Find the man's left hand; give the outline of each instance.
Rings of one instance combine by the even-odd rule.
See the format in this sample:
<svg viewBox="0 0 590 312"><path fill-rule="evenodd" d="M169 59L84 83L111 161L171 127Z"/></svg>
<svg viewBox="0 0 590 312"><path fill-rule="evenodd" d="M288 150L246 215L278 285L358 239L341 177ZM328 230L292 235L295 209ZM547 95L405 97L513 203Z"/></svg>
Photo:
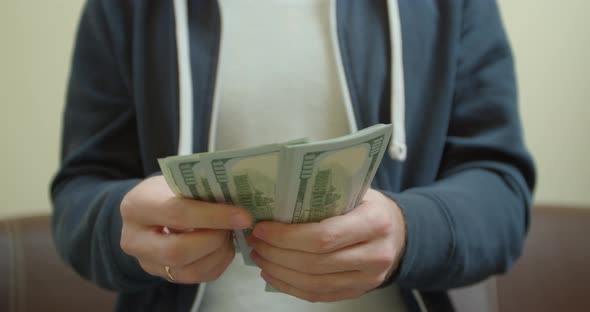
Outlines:
<svg viewBox="0 0 590 312"><path fill-rule="evenodd" d="M259 222L247 240L254 250L251 254L253 261L262 269L261 276L277 290L311 302L329 302L355 298L377 287L387 280L398 267L405 245L406 237L405 222L400 208L394 201L377 191L369 189L359 206L349 213L324 220L318 223L296 224L287 224L276 222Z"/></svg>

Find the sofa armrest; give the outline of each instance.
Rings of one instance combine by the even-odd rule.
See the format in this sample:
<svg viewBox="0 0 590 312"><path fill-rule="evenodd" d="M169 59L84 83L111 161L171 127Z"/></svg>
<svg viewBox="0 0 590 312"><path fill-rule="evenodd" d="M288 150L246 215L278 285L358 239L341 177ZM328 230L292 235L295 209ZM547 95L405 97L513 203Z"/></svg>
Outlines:
<svg viewBox="0 0 590 312"><path fill-rule="evenodd" d="M538 312L551 311L590 311L590 209L553 206L538 206L533 209L531 227L525 246L523 255L508 274L497 278L498 296L500 311L504 312L521 311L534 311Z"/></svg>
<svg viewBox="0 0 590 312"><path fill-rule="evenodd" d="M73 270L66 266L56 253L50 229L51 218L47 216L37 216L0 221L0 311L82 311L86 312L103 311L112 311L116 295L111 292L101 289L78 276Z"/></svg>

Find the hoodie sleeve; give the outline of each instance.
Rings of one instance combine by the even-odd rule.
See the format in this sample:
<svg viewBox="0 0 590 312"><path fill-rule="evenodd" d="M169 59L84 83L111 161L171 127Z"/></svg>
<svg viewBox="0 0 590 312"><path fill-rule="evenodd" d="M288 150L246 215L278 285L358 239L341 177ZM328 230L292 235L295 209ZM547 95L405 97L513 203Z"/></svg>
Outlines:
<svg viewBox="0 0 590 312"><path fill-rule="evenodd" d="M143 173L139 150L134 108L129 84L121 62L120 51L115 48L115 38L107 20L103 1L89 0L84 8L77 36L64 114L62 144L62 159L61 166L51 185L51 196L53 204L53 233L58 252L79 274L103 287L120 291L132 291L152 286L160 281L144 272L134 258L124 254L119 246L122 222L119 210L120 202L127 192L142 180ZM108 14L109 18L116 18L118 14ZM106 8L117 12L123 11Z"/></svg>
<svg viewBox="0 0 590 312"><path fill-rule="evenodd" d="M406 217L407 237L406 250L395 280L403 287L424 290L442 290L474 283L496 273L506 272L521 252L528 226L532 191L535 181L534 165L524 146L517 104L516 82L512 55L502 24L497 4L492 0L466 0L464 4L453 108L442 161L436 183L395 193L384 192L398 203Z"/></svg>

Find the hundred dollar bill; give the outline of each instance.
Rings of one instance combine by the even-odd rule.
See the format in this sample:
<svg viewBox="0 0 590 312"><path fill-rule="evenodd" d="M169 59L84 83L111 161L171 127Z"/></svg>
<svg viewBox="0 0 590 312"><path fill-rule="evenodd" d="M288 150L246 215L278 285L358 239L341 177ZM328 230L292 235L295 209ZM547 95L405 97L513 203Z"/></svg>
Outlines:
<svg viewBox="0 0 590 312"><path fill-rule="evenodd" d="M274 220L274 213L276 209L276 192L278 177L278 171L280 159L280 149L284 146L306 143L308 138L301 138L292 141L249 148L216 152L202 155L200 164L194 167L194 174L198 176L207 176L212 194L216 201L238 206L247 209L254 220L254 224L259 221ZM250 233L252 228L234 232L235 242L242 254L245 264L254 265L249 256L251 249L244 240Z"/></svg>
<svg viewBox="0 0 590 312"><path fill-rule="evenodd" d="M289 146L283 147L281 151L280 188L277 192L278 210L275 215L276 220L287 223L299 223L318 222L327 218L345 213L355 208L360 202L371 183L382 158L391 134L391 125L376 125L350 135L338 138L315 143ZM265 292L279 292L267 283Z"/></svg>
<svg viewBox="0 0 590 312"><path fill-rule="evenodd" d="M391 125L385 125L379 124L350 135L330 140L310 144L286 146L282 148L281 154L282 160L280 174L280 189L278 193L278 209L274 219L288 223L297 223L318 222L329 217L343 214L353 209L359 204L370 185L382 158L391 134Z"/></svg>
<svg viewBox="0 0 590 312"><path fill-rule="evenodd" d="M181 195L181 192L174 179L172 176L171 170L167 166L164 158L160 159L158 159L158 164L159 162L160 169L168 185L173 192L174 193L179 196Z"/></svg>
<svg viewBox="0 0 590 312"><path fill-rule="evenodd" d="M276 207L276 192L281 144L273 144L254 148L208 154L201 157L204 170L202 174L206 174L216 201L242 207L248 210L255 222L265 220L273 220ZM234 231L238 248L241 252L245 263L249 265L254 265L249 256L251 249L245 242L245 237L250 233L251 229Z"/></svg>
<svg viewBox="0 0 590 312"><path fill-rule="evenodd" d="M158 160L162 173L169 186L174 193L185 198L202 199L205 195L204 191L205 188L193 173L193 167L201 162L199 154L194 155L178 156L164 158Z"/></svg>

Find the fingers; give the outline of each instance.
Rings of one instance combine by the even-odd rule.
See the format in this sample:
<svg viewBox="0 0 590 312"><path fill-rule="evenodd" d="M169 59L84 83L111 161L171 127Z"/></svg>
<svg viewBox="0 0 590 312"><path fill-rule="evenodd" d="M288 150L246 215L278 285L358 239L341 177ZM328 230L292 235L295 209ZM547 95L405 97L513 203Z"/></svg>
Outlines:
<svg viewBox="0 0 590 312"><path fill-rule="evenodd" d="M347 214L326 219L318 223L296 224L287 224L276 222L261 222L256 225L253 232L255 236L271 245L285 249L290 249L316 253L328 253L349 246L367 241L377 236L385 235L390 229L391 223L391 216L386 207L381 207L367 201L362 203L359 207Z"/></svg>
<svg viewBox="0 0 590 312"><path fill-rule="evenodd" d="M133 215L129 216L139 223L146 225L158 225L180 230L197 228L202 229L242 229L250 227L252 223L252 219L248 212L242 208L220 204L186 199L176 197L172 197L157 205L147 205L142 207L141 211L132 211Z"/></svg>
<svg viewBox="0 0 590 312"><path fill-rule="evenodd" d="M121 204L121 214L124 222L129 222L152 226L165 226L173 229L182 230L198 228L203 229L242 229L250 227L252 223L252 219L247 210L238 207L181 198L174 195L169 189L163 177L154 177L145 180L139 184L126 195Z"/></svg>
<svg viewBox="0 0 590 312"><path fill-rule="evenodd" d="M295 250L278 248L255 238L251 235L246 239L249 244L261 257L270 262L278 264L289 269L303 273L314 274L324 274L358 270L361 271L373 271L378 272L389 268L394 254L392 244L380 244L379 242L363 243L351 246L326 254L321 254Z"/></svg>
<svg viewBox="0 0 590 312"><path fill-rule="evenodd" d="M260 256L254 251L251 255L252 260L265 272L269 275L277 279L287 282L298 289L309 292L327 293L337 291L354 290L363 278L363 274L359 271L352 271L317 275L298 272L268 261Z"/></svg>
<svg viewBox="0 0 590 312"><path fill-rule="evenodd" d="M168 279L165 269L166 265L172 269L174 278L181 283L195 283L213 280L223 272L234 256L234 249L229 229L241 229L251 227L252 219L246 210L242 208L179 198L170 191L163 177L153 177L143 181L124 196L120 208L123 224L120 244L123 251L137 258L146 272ZM165 234L162 229L171 229Z"/></svg>
<svg viewBox="0 0 590 312"><path fill-rule="evenodd" d="M300 272L312 274L323 274L354 270L357 268L352 263L357 262L354 255L346 255L343 253L351 253L343 251L326 254L320 254L288 249L278 248L268 244L261 240L257 239L250 235L247 240L250 246L261 256L271 262L276 263L293 270Z"/></svg>
<svg viewBox="0 0 590 312"><path fill-rule="evenodd" d="M203 229L244 229L250 227L252 223L252 219L247 210L237 207L220 204L197 201L178 198L174 198L161 207L159 207L161 212L161 218L155 218L152 222L178 229L196 228Z"/></svg>
<svg viewBox="0 0 590 312"><path fill-rule="evenodd" d="M231 234L228 230L197 230L192 232L175 234L162 234L154 228L147 228L131 224L123 226L123 232L121 240L121 248L127 253L139 259L148 259L152 262L173 267L184 266L196 260L204 257L212 253L230 240Z"/></svg>
<svg viewBox="0 0 590 312"><path fill-rule="evenodd" d="M222 274L233 259L235 255L235 249L231 243L222 245L224 246L213 253L186 266L182 267L172 267L174 277L177 283L188 284L208 282L218 279Z"/></svg>
<svg viewBox="0 0 590 312"><path fill-rule="evenodd" d="M229 238L227 242L220 248L208 255L184 266L170 266L170 273L174 279L174 283L189 284L208 282L217 279L222 274L233 259L235 255L235 250ZM152 260L139 260L140 264L144 270L151 275L158 276L170 281L167 273L165 269L166 265Z"/></svg>

